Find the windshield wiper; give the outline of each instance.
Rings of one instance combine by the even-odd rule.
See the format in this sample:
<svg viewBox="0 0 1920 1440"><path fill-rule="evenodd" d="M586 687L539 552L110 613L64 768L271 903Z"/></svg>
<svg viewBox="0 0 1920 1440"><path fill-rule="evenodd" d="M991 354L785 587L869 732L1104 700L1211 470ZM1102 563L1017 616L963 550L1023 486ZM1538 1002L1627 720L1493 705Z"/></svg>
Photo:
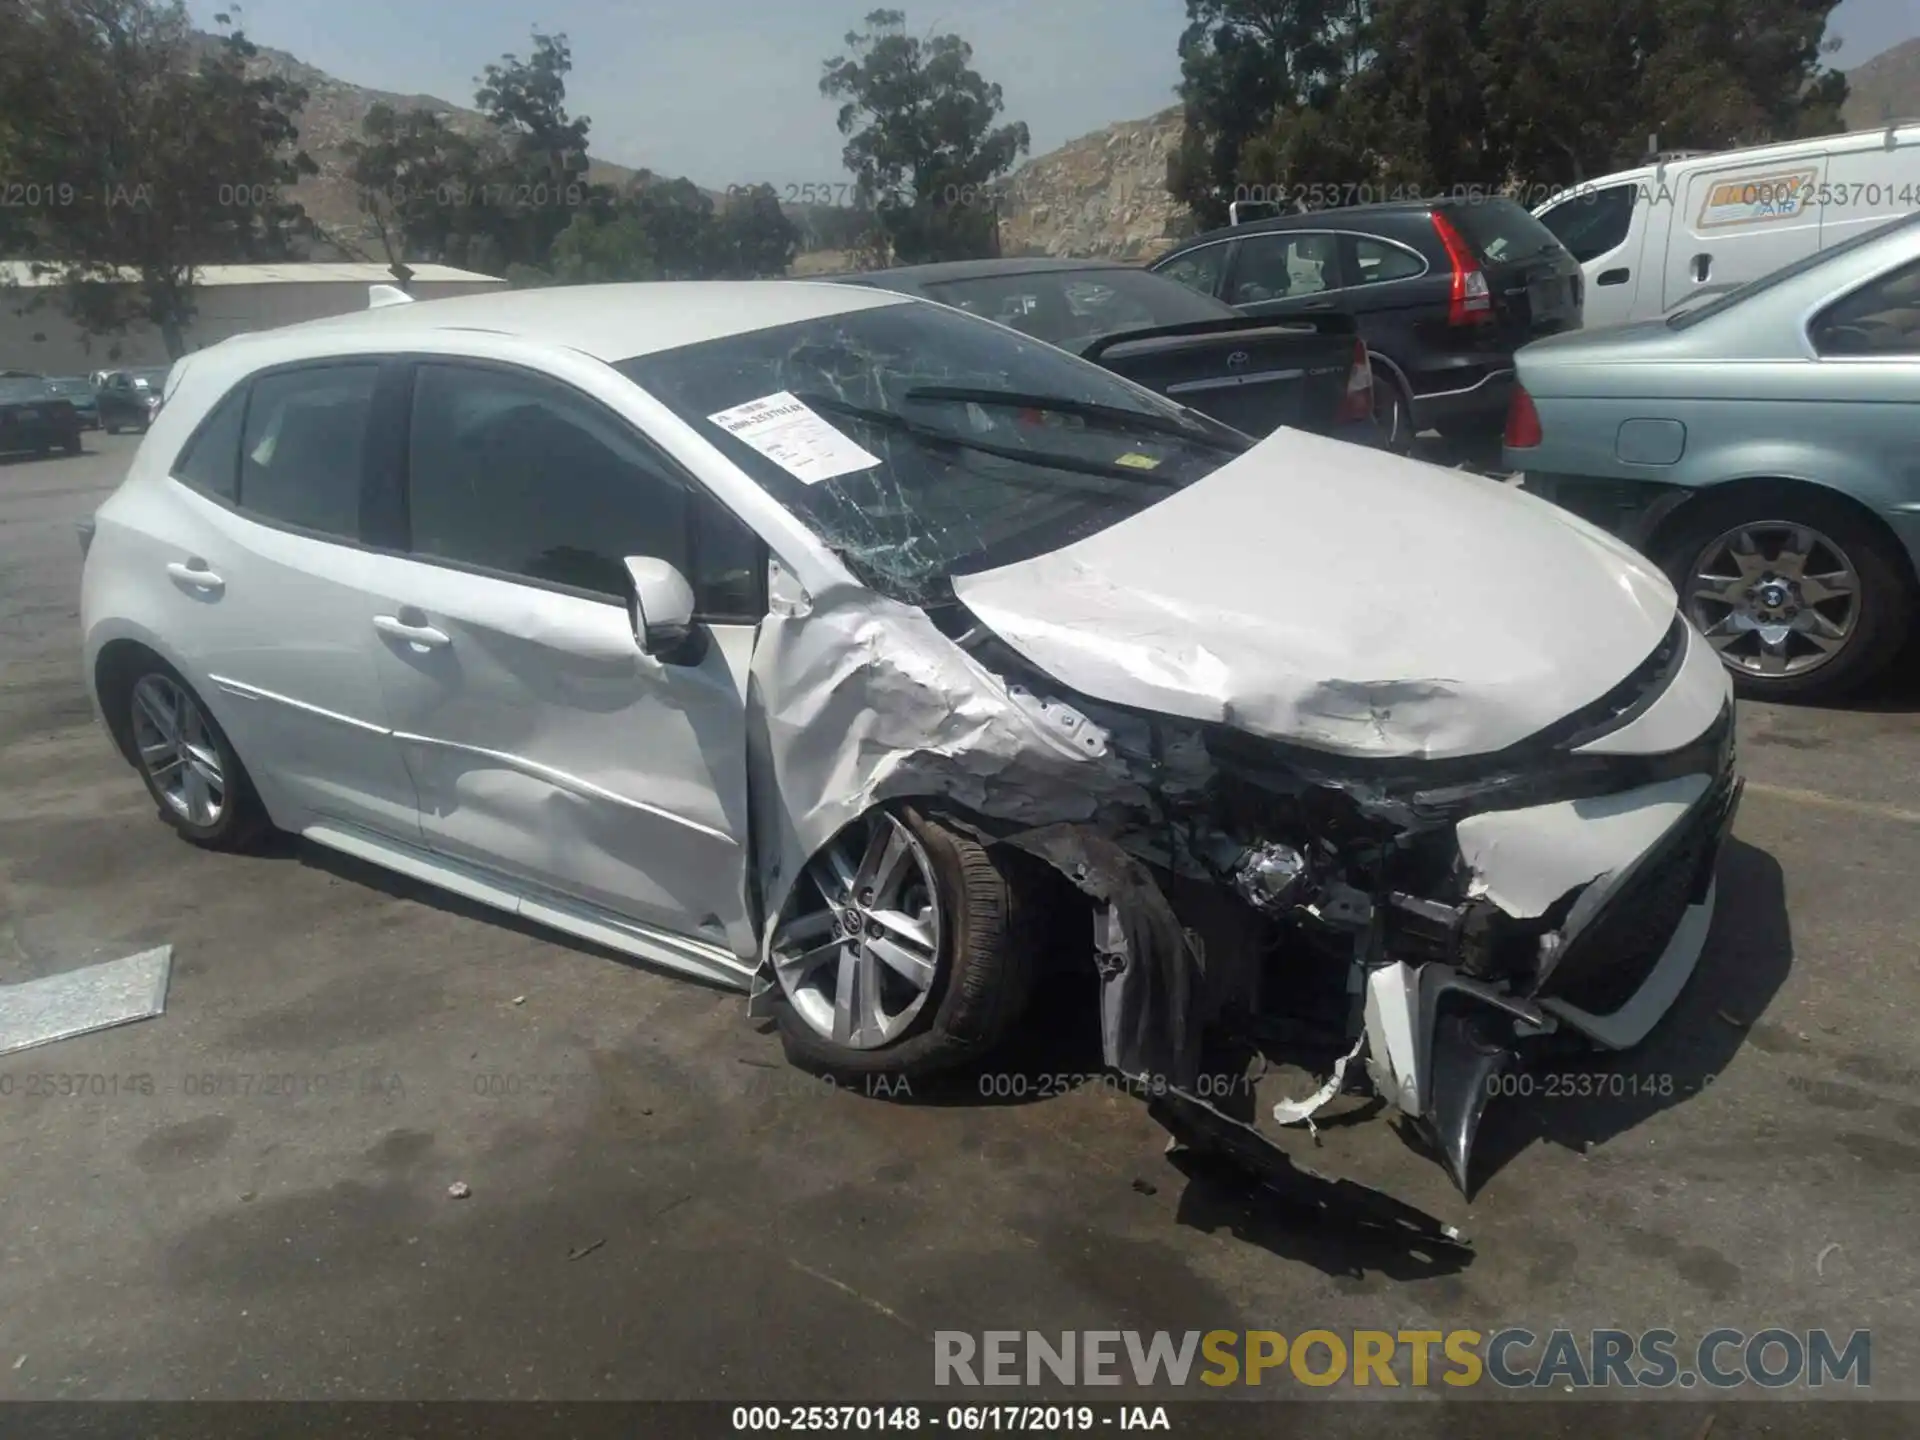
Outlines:
<svg viewBox="0 0 1920 1440"><path fill-rule="evenodd" d="M1109 405L1056 396L994 389L934 386L909 389L902 398L911 401L966 403L1050 411L1122 428L1181 438L1223 452L1241 454L1248 447L1211 434L1197 424Z"/></svg>
<svg viewBox="0 0 1920 1440"><path fill-rule="evenodd" d="M1180 488L1182 482L1153 475L1136 467L1020 447L1000 445L933 426L924 425L892 412L844 401L835 396L792 391L794 398L810 407L834 413L915 437L931 445L970 450L1035 466L1101 477L1122 479L1161 488Z"/></svg>

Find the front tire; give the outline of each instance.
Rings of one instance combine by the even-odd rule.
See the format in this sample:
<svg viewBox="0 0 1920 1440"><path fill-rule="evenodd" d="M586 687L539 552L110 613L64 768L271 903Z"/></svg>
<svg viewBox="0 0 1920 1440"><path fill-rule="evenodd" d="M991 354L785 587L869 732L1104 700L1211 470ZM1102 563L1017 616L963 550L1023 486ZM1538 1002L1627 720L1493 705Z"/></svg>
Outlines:
<svg viewBox="0 0 1920 1440"><path fill-rule="evenodd" d="M1024 914L1024 892L1011 857L998 857L967 836L905 807L875 809L828 842L797 882L771 946L776 983L775 1015L788 1058L801 1068L834 1075L927 1078L962 1067L989 1053L1014 1031L1031 992L1039 958L1033 938L1041 928Z"/></svg>
<svg viewBox="0 0 1920 1440"><path fill-rule="evenodd" d="M1656 557L1679 593L1682 609L1714 646L1743 696L1758 699L1833 699L1852 693L1884 671L1905 644L1916 598L1904 556L1846 503L1796 486L1710 498L1682 512Z"/></svg>
<svg viewBox="0 0 1920 1440"><path fill-rule="evenodd" d="M254 847L270 828L266 813L242 764L227 737L185 680L175 670L154 658L134 668L122 689L129 753L158 808L161 819L191 843L215 850L244 850Z"/></svg>

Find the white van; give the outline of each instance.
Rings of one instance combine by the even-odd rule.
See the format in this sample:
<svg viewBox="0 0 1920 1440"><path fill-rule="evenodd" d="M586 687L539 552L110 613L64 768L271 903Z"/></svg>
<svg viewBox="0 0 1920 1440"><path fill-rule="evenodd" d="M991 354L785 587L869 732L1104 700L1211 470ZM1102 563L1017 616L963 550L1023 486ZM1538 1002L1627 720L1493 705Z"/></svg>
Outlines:
<svg viewBox="0 0 1920 1440"><path fill-rule="evenodd" d="M1920 123L1903 122L1879 129L1796 141L1737 151L1687 154L1583 183L1555 195L1534 212L1582 264L1585 276L1584 328L1592 329L1662 316L1702 291L1721 291L1920 208Z"/></svg>

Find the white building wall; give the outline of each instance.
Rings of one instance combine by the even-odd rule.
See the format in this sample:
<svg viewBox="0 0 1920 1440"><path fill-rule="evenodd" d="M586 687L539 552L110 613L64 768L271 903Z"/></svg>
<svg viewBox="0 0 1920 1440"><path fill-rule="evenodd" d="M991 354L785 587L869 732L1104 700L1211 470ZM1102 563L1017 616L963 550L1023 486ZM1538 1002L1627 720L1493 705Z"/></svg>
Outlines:
<svg viewBox="0 0 1920 1440"><path fill-rule="evenodd" d="M9 287L0 289L0 370L22 370L52 375L81 374L104 368L165 365L169 358L159 330L147 325L132 326L124 335L88 336L62 313L55 292ZM197 349L237 334L265 330L368 308L368 283L288 281L275 283L204 286L197 289L197 316L188 331L188 349ZM410 291L418 301L506 289L504 282L415 280ZM37 308L30 303L38 293L46 297Z"/></svg>

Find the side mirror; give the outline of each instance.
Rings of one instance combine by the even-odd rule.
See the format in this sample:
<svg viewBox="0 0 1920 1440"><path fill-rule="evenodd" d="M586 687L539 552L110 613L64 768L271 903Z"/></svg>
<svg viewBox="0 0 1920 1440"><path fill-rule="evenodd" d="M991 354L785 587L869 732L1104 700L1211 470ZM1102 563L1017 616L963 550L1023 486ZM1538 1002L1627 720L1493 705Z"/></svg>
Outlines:
<svg viewBox="0 0 1920 1440"><path fill-rule="evenodd" d="M627 557L624 562L629 584L628 598L634 638L642 652L655 657L671 652L686 640L693 626L694 596L688 580L669 562L651 557Z"/></svg>

